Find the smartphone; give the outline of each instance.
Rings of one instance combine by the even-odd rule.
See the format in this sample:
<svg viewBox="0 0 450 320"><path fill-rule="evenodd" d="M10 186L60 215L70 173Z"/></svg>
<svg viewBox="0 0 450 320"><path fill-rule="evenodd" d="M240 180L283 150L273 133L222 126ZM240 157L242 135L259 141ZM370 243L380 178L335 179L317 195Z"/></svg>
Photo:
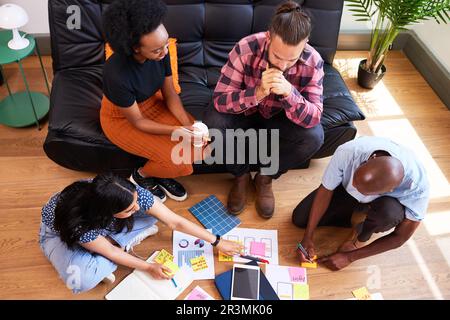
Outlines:
<svg viewBox="0 0 450 320"><path fill-rule="evenodd" d="M259 300L260 268L259 266L248 265L234 264L233 267L232 277L231 296L231 300Z"/></svg>

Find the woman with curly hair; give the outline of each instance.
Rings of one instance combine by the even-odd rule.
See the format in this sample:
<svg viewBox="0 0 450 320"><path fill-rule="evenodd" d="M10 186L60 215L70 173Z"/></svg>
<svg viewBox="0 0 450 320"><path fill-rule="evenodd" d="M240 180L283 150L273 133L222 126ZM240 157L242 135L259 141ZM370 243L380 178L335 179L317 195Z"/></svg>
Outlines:
<svg viewBox="0 0 450 320"><path fill-rule="evenodd" d="M112 283L115 278L113 272L121 265L147 272L155 279L169 279L164 271L171 273L165 266L157 263L149 263L132 254L133 247L149 236L158 233L158 227L154 224L159 220L169 227L194 236L209 242L216 246L221 251L231 255L239 253L243 246L233 242L221 239L199 226L177 215L159 201L155 201L151 192L133 184L128 180L109 173L97 175L94 179L74 182L60 192L53 195L42 209L42 217L40 233L40 245L45 255L50 261L66 284L75 294L90 290L102 281Z"/></svg>
<svg viewBox="0 0 450 320"><path fill-rule="evenodd" d="M132 180L165 202L166 195L175 200L182 201L188 196L183 186L172 178L189 175L193 172L191 157L181 163L172 160L172 150L177 143L170 138L176 129L183 139L193 142L196 138L193 127L194 119L184 108L174 87L168 49L168 34L162 22L167 10L166 4L159 0L116 0L108 7L103 16L103 21L106 40L115 52L106 62L103 70L104 92L100 115L101 125L105 134L112 142L125 151L149 159L143 167L134 169ZM194 154L193 146L189 143L188 148Z"/></svg>

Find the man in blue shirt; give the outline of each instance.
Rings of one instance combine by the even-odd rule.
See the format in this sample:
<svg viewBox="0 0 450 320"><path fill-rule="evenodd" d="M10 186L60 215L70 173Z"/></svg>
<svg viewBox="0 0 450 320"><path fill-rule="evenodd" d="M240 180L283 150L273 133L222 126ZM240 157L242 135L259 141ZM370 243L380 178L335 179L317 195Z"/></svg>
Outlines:
<svg viewBox="0 0 450 320"><path fill-rule="evenodd" d="M301 243L310 257L314 257L313 233L317 226L329 226L352 227L351 220L353 212L360 208L362 203L368 209L366 219L354 228L351 238L342 244L336 253L317 260L333 271L342 269L354 261L381 253L401 246L410 238L419 225L427 210L429 197L429 185L425 170L412 151L388 139L379 137L361 137L340 146L332 157L323 177L321 186L302 200L293 212L293 223L301 228L307 228ZM392 232L366 245L373 233L384 232L394 228ZM308 261L308 257L300 253L301 262Z"/></svg>

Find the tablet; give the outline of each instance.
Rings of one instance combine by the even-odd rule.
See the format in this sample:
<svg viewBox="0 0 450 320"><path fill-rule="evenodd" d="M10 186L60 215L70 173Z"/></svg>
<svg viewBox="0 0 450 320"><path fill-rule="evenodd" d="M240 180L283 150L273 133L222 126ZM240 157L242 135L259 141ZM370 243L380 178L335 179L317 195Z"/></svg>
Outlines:
<svg viewBox="0 0 450 320"><path fill-rule="evenodd" d="M231 300L259 300L260 269L259 266L248 265L234 264L233 267L231 289Z"/></svg>

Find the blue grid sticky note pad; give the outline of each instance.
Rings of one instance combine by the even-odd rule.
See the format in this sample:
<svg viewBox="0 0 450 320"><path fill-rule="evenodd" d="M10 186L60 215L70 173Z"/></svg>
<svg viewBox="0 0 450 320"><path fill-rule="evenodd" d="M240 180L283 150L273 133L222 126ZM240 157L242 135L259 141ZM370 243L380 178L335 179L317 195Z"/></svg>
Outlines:
<svg viewBox="0 0 450 320"><path fill-rule="evenodd" d="M188 210L208 229L212 229L212 234L217 234L221 236L225 234L237 226L241 223L240 219L234 216L230 215L225 207L215 195L211 195L195 205Z"/></svg>

